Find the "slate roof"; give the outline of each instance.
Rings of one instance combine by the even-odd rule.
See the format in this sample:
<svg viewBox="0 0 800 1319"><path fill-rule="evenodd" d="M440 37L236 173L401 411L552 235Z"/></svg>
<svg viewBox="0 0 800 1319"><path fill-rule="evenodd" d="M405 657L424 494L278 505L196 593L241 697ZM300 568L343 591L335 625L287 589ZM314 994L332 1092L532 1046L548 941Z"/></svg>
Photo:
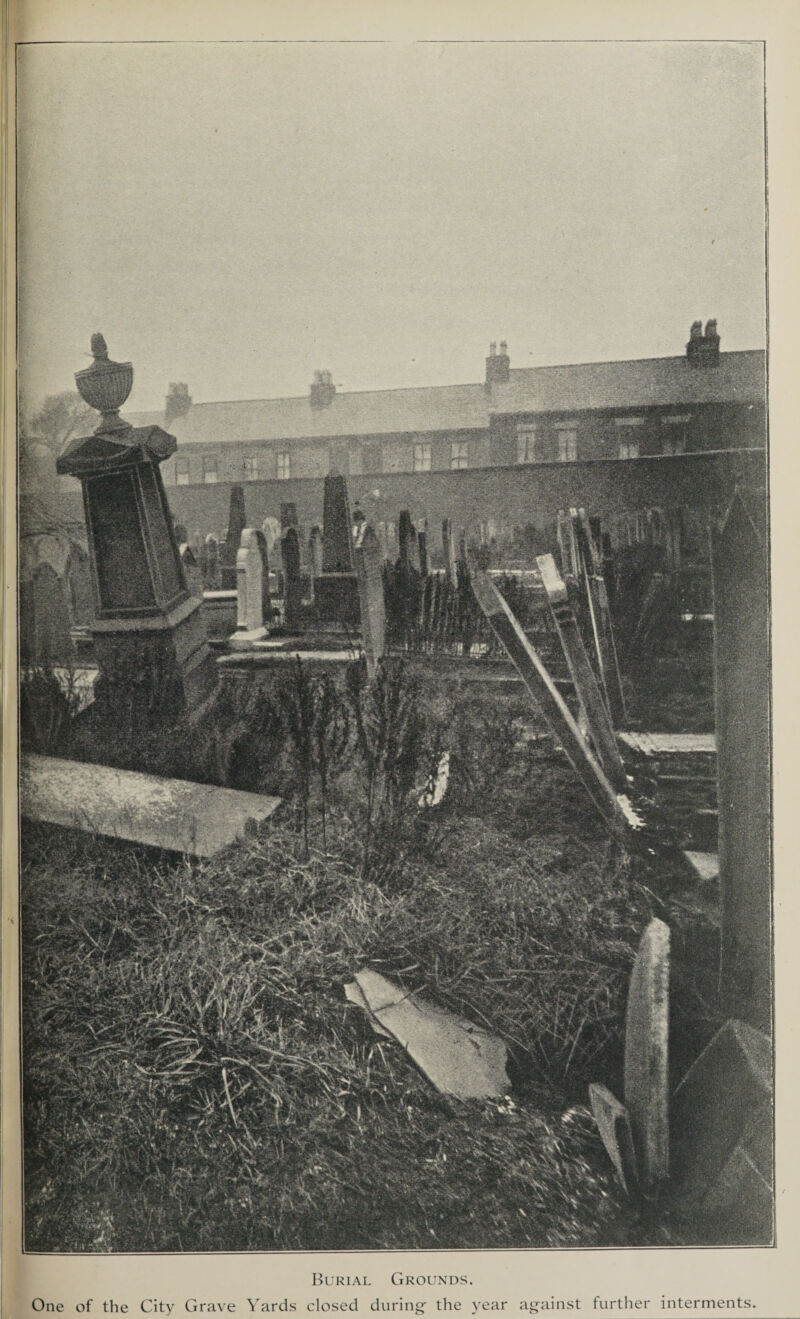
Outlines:
<svg viewBox="0 0 800 1319"><path fill-rule="evenodd" d="M166 428L181 443L251 443L488 429L491 414L581 411L591 409L620 409L719 402L753 403L765 401L765 353L760 350L721 353L718 367L692 368L684 356L511 369L509 382L487 390L482 383L337 393L328 407L312 408L308 396L274 399L195 403L187 415L171 420ZM135 414L123 412L124 419L138 426L165 425L162 413Z"/></svg>
<svg viewBox="0 0 800 1319"><path fill-rule="evenodd" d="M494 386L492 409L495 414L529 412L575 412L591 409L627 409L651 406L690 405L733 402L742 404L763 402L765 397L765 354L759 350L721 353L718 366L697 368L689 365L684 356L511 370L509 383Z"/></svg>
<svg viewBox="0 0 800 1319"><path fill-rule="evenodd" d="M274 399L193 404L188 415L171 420L167 428L182 444L226 441L250 442L374 435L421 433L432 431L483 430L489 426L489 397L482 383L342 393L337 393L329 406L312 409L308 396ZM133 424L148 424L139 417L122 413Z"/></svg>

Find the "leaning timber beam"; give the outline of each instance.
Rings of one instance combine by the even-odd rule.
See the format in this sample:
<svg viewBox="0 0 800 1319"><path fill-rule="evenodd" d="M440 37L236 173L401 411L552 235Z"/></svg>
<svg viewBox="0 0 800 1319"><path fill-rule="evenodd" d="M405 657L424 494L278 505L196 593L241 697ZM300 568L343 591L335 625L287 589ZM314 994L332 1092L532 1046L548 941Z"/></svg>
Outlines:
<svg viewBox="0 0 800 1319"><path fill-rule="evenodd" d="M536 561L547 596L551 614L560 639L569 670L597 756L609 780L618 791L624 790L627 780L608 709L586 652L578 624L568 597L567 588L559 573L553 555L538 556Z"/></svg>
<svg viewBox="0 0 800 1319"><path fill-rule="evenodd" d="M472 566L471 580L476 599L494 632L504 647L529 692L536 702L599 813L611 831L618 835L624 835L630 826L638 827L639 823L625 796L618 796L583 736L547 670L492 580L483 572Z"/></svg>

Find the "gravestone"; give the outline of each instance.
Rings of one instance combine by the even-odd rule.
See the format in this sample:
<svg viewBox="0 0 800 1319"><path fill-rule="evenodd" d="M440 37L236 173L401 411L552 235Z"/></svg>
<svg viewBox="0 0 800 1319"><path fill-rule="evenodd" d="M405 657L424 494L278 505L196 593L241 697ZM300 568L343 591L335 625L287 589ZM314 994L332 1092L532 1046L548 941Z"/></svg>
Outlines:
<svg viewBox="0 0 800 1319"><path fill-rule="evenodd" d="M175 452L177 441L156 425L134 428L119 417L119 409L129 394L134 374L130 363L111 363L102 335L92 336L93 365L75 376L82 398L103 415L93 435L74 439L56 461L58 474L78 477L82 484L96 609L91 630L101 676L96 687L96 706L111 717L119 700L130 703L132 679L147 671L159 683L161 710L193 708L209 695L215 683L215 665L208 649L201 601L192 599L187 588L159 464ZM151 695L145 682L136 684L149 710Z"/></svg>
<svg viewBox="0 0 800 1319"><path fill-rule="evenodd" d="M262 523L262 531L266 540L268 554L272 554L273 550L281 535L281 528L279 520L271 516L267 516Z"/></svg>
<svg viewBox="0 0 800 1319"><path fill-rule="evenodd" d="M336 473L331 473L324 478L322 572L315 582L315 608L318 621L347 629L358 628L360 620L358 588L353 559L352 523L345 477Z"/></svg>
<svg viewBox="0 0 800 1319"><path fill-rule="evenodd" d="M205 539L201 550L200 567L203 585L203 589L207 591L215 591L220 589L220 579L218 545L217 538L210 533Z"/></svg>
<svg viewBox="0 0 800 1319"><path fill-rule="evenodd" d="M420 560L417 533L408 510L401 510L398 523L399 539L399 554L401 565L419 576L420 570Z"/></svg>
<svg viewBox="0 0 800 1319"><path fill-rule="evenodd" d="M419 570L421 577L427 578L429 572L429 568L427 550L427 533L423 530L417 531L417 543L419 563Z"/></svg>
<svg viewBox="0 0 800 1319"><path fill-rule="evenodd" d="M228 525L225 540L219 545L220 587L224 590L237 590L237 556L242 533L246 525L245 500L244 489L238 484L231 487L230 495Z"/></svg>
<svg viewBox="0 0 800 1319"><path fill-rule="evenodd" d="M626 1109L607 1088L599 1084L590 1084L589 1089L590 1106L605 1148L612 1162L623 1190L630 1192L637 1186L638 1178L629 1114Z"/></svg>
<svg viewBox="0 0 800 1319"><path fill-rule="evenodd" d="M295 526L289 526L281 542L284 577L284 619L286 627L294 631L299 626L300 610L303 593L299 540Z"/></svg>
<svg viewBox="0 0 800 1319"><path fill-rule="evenodd" d="M666 923L653 918L642 936L630 980L625 1024L624 1099L629 1113L641 1182L646 1190L669 1174L668 1087L669 950L670 933Z"/></svg>
<svg viewBox="0 0 800 1319"><path fill-rule="evenodd" d="M444 564L446 580L451 584L455 584L457 580L455 545L453 531L450 519L443 519L442 529Z"/></svg>
<svg viewBox="0 0 800 1319"><path fill-rule="evenodd" d="M764 542L738 493L720 530L712 529L715 703L717 747L721 905L720 991L723 1013L770 1031L772 989L771 985L770 710L770 642L767 562Z"/></svg>
<svg viewBox="0 0 800 1319"><path fill-rule="evenodd" d="M266 538L262 530L256 529L255 534L261 560L262 578L262 613L264 625L268 627L272 614L271 598L269 580L269 556Z"/></svg>
<svg viewBox="0 0 800 1319"><path fill-rule="evenodd" d="M237 558L237 630L230 639L230 646L235 649L245 648L265 638L263 607L263 564L256 531L247 527L242 533Z"/></svg>
<svg viewBox="0 0 800 1319"><path fill-rule="evenodd" d="M191 547L187 542L179 543L179 551L188 590L193 598L202 598L203 588L203 580L200 565Z"/></svg>
<svg viewBox="0 0 800 1319"><path fill-rule="evenodd" d="M20 648L23 664L70 665L74 663L75 656L64 580L58 576L49 563L43 563L35 572L31 582L26 584L26 606L21 612L21 628Z"/></svg>
<svg viewBox="0 0 800 1319"><path fill-rule="evenodd" d="M336 474L328 474L324 481L323 529L323 573L348 573L353 571L352 542L352 526L346 482L343 476Z"/></svg>
<svg viewBox="0 0 800 1319"><path fill-rule="evenodd" d="M72 628L89 629L94 615L94 606L89 556L82 546L72 543L70 550L66 573L67 598Z"/></svg>
<svg viewBox="0 0 800 1319"><path fill-rule="evenodd" d="M364 521L358 529L354 546L354 556L358 581L362 634L368 674L371 678L375 676L378 663L385 651L385 613L382 553L380 543L372 527Z"/></svg>
<svg viewBox="0 0 800 1319"><path fill-rule="evenodd" d="M319 525L314 525L311 530L308 548L309 569L312 581L317 579L322 573L323 552L322 543L322 533Z"/></svg>
<svg viewBox="0 0 800 1319"><path fill-rule="evenodd" d="M671 1175L676 1198L682 1209L693 1216L724 1218L728 1234L733 1229L738 1240L749 1237L752 1244L765 1244L771 1234L773 1202L772 1055L770 1037L743 1022L731 1020L724 1024L685 1074L672 1097L670 1123L672 1138Z"/></svg>
<svg viewBox="0 0 800 1319"><path fill-rule="evenodd" d="M283 533L290 527L298 527L298 518L296 504L293 502L282 502L280 505L280 528Z"/></svg>

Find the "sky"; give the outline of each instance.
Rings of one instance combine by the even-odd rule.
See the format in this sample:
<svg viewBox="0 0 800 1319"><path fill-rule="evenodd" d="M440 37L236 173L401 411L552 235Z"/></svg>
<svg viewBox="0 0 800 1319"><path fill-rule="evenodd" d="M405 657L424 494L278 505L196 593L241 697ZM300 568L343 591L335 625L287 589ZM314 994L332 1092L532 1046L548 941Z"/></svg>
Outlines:
<svg viewBox="0 0 800 1319"><path fill-rule="evenodd" d="M104 333L112 359L133 361L135 377L129 410L161 409L169 381L185 381L195 402L305 394L315 369L329 369L341 390L481 381L490 340L508 340L512 367L682 354L692 320L717 317L723 350L763 347L765 340L763 47L752 42L315 43L183 43L23 45L18 62L18 243L19 379L25 408L74 385L73 373L88 365L91 332Z"/></svg>

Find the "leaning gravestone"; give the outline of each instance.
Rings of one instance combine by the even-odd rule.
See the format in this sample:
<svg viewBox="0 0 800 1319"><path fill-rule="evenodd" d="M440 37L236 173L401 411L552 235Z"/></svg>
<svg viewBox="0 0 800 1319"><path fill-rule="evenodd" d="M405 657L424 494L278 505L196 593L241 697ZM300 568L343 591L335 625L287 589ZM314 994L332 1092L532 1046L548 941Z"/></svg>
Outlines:
<svg viewBox="0 0 800 1319"><path fill-rule="evenodd" d="M374 677L385 648L385 612L382 553L380 543L372 527L364 521L358 529L354 545L354 557L358 582L363 643L369 677Z"/></svg>
<svg viewBox="0 0 800 1319"><path fill-rule="evenodd" d="M669 934L667 924L654 918L642 935L629 986L625 1030L624 1083L625 1104L629 1113L641 1183L646 1190L666 1178L669 1171L668 1086Z"/></svg>

